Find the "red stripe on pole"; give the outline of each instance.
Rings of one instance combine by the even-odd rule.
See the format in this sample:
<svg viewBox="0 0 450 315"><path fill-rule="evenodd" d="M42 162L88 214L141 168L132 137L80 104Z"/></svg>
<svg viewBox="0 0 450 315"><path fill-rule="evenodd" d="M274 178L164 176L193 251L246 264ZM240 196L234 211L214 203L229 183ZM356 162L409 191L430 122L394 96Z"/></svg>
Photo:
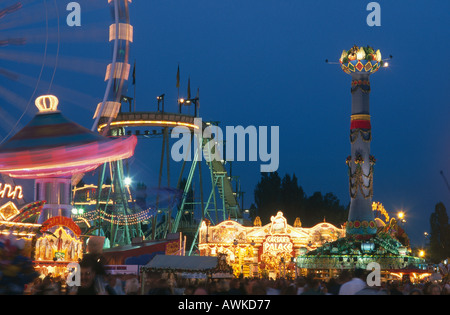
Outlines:
<svg viewBox="0 0 450 315"><path fill-rule="evenodd" d="M351 130L356 129L371 129L371 125L370 120L352 120L351 123Z"/></svg>

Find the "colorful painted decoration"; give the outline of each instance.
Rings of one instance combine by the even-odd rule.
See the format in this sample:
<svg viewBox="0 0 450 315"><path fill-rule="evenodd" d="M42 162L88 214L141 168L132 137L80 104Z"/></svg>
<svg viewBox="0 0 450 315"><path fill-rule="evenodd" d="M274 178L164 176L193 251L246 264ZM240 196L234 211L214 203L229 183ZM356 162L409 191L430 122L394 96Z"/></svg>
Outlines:
<svg viewBox="0 0 450 315"><path fill-rule="evenodd" d="M46 261L54 261L75 262L82 258L83 247L81 241L76 237L69 234L63 226L58 226L54 233L45 235L37 239L35 253L35 259L37 262Z"/></svg>
<svg viewBox="0 0 450 315"><path fill-rule="evenodd" d="M365 47L359 47L355 45L351 49L347 51L343 51L339 60L341 65L342 70L348 74L357 72L366 73L375 73L381 67L383 63L379 49L375 52L373 48L369 46ZM370 84L368 88L370 92Z"/></svg>

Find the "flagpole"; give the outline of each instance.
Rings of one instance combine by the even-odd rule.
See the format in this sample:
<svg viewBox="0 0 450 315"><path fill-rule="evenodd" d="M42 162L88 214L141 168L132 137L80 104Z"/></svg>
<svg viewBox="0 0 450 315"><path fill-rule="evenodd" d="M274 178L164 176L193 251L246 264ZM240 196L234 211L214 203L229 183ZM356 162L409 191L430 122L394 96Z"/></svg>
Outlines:
<svg viewBox="0 0 450 315"><path fill-rule="evenodd" d="M180 80L180 72L179 65L178 63L177 76L177 84L176 86L178 91L177 100L179 112L180 114L181 112L180 100L179 96Z"/></svg>
<svg viewBox="0 0 450 315"><path fill-rule="evenodd" d="M136 75L135 77L136 73L135 71L136 69L136 59L134 63L133 76L134 93L134 99L133 97L134 103L134 112L136 112Z"/></svg>

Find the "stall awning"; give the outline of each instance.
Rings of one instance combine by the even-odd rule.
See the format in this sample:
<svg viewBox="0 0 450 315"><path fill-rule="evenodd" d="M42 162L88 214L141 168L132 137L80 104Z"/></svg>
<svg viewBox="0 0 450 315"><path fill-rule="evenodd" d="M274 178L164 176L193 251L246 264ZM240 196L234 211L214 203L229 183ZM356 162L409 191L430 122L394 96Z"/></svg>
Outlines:
<svg viewBox="0 0 450 315"><path fill-rule="evenodd" d="M191 270L196 271L212 269L216 268L218 265L218 257L200 256L181 256L161 255L157 255L144 267L151 269L162 269L185 270Z"/></svg>
<svg viewBox="0 0 450 315"><path fill-rule="evenodd" d="M106 259L108 265L144 265L148 263L155 255L159 255L163 254L167 252L167 249L172 243L174 247L178 248L179 246L178 240L163 240L161 241L155 241L149 242L133 245L133 244L104 250L102 254Z"/></svg>

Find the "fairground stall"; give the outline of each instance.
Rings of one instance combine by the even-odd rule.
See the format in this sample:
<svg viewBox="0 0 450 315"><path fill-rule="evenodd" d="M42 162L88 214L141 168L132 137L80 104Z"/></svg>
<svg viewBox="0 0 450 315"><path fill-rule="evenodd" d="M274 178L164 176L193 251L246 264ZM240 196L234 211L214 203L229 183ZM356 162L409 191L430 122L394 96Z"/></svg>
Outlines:
<svg viewBox="0 0 450 315"><path fill-rule="evenodd" d="M195 256L163 255L157 255L146 265L140 268L142 281L145 285L142 288L142 293L146 292L147 289L151 287L153 283L159 279L165 279L169 282L173 283L177 281L181 282L186 281L199 282L216 279L226 279L233 278L232 267L227 263L226 256L220 253L217 257Z"/></svg>
<svg viewBox="0 0 450 315"><path fill-rule="evenodd" d="M0 206L0 235L12 235L24 241L23 244L23 254L27 257L31 257L34 250L35 238L42 234L41 229L41 224L34 223L33 214L39 213L42 208L43 204L42 202L38 202L29 204L19 210L14 202L8 200L8 202Z"/></svg>
<svg viewBox="0 0 450 315"><path fill-rule="evenodd" d="M199 247L201 256L215 256L225 253L227 261L233 268L234 276L255 277L265 276L270 277L295 277L296 271L295 258L300 255L300 251L304 248L312 250L327 242L331 242L345 235L344 230L326 222L320 223L310 228L302 227L300 219L296 219L293 226L289 225L280 210L276 215L271 217L271 222L263 226L258 216L255 220L253 226L249 227L232 220L225 221L215 226L210 226L207 220L203 221L199 233Z"/></svg>

